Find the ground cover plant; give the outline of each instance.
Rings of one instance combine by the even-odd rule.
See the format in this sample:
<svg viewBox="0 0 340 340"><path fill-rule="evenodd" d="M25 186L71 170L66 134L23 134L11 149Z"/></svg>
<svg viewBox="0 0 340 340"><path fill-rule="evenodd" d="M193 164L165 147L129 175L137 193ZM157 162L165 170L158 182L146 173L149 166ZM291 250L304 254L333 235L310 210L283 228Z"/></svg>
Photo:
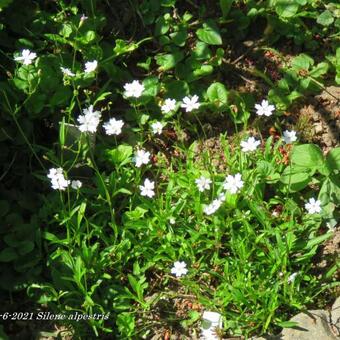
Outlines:
<svg viewBox="0 0 340 340"><path fill-rule="evenodd" d="M0 215L2 219L0 249L1 339L24 337L138 339L165 338L194 339L200 337L201 317L204 310L221 313L223 323L215 331L215 338L277 334L282 328L296 326L288 321L292 315L313 306L325 307L335 299L339 282L337 256L330 257L321 270L317 265L323 245L338 232L340 150L338 146L339 110L338 99L328 87L339 85L340 63L339 33L340 7L336 2L307 0L278 1L178 1L174 0L114 1L95 0L37 1L0 0L0 57L1 61L0 114ZM333 133L331 144L315 143L310 117L299 114L298 109L320 93L326 93L337 109L333 112L324 111Z"/></svg>

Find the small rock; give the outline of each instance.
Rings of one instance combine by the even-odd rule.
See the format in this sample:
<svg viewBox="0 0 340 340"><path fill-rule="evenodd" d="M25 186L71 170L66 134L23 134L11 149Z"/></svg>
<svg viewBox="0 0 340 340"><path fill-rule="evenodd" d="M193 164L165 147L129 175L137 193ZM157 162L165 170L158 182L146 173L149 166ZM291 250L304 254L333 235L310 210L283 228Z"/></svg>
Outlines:
<svg viewBox="0 0 340 340"><path fill-rule="evenodd" d="M334 327L337 332L337 335L340 336L340 297L338 297L334 303L332 307L331 314L331 320Z"/></svg>
<svg viewBox="0 0 340 340"><path fill-rule="evenodd" d="M287 328L283 329L281 339L284 340L312 340L310 339L319 340L334 340L338 339L332 332L329 323L329 317L327 312L323 310L312 310L305 313L300 313L293 317L290 321L297 322L298 326L291 328Z"/></svg>

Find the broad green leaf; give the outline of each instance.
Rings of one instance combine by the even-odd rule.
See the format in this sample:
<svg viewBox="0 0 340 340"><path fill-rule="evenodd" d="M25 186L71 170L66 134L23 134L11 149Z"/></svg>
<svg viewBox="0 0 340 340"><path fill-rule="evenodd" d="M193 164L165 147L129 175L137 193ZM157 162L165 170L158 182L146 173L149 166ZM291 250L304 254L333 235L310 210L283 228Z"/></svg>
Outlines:
<svg viewBox="0 0 340 340"><path fill-rule="evenodd" d="M314 238L308 241L305 247L305 249L310 249L317 245L321 244L322 243L333 236L333 233L331 232L324 234Z"/></svg>
<svg viewBox="0 0 340 340"><path fill-rule="evenodd" d="M0 262L10 262L18 258L18 254L16 253L15 249L14 249L10 247L6 247L8 248L4 248L0 253Z"/></svg>
<svg viewBox="0 0 340 340"><path fill-rule="evenodd" d="M12 0L0 0L0 10L1 10L9 5L14 1Z"/></svg>
<svg viewBox="0 0 340 340"><path fill-rule="evenodd" d="M177 63L183 59L185 57L184 56L183 52L177 51L170 54L166 54L160 55L155 56L156 62L160 67L160 71L165 71L175 67Z"/></svg>
<svg viewBox="0 0 340 340"><path fill-rule="evenodd" d="M307 70L314 64L314 60L312 58L305 54L300 54L292 60L292 67L297 70Z"/></svg>
<svg viewBox="0 0 340 340"><path fill-rule="evenodd" d="M222 43L222 39L218 28L215 22L211 20L208 20L203 23L203 28L198 29L196 33L199 39L204 42L211 45L221 45Z"/></svg>
<svg viewBox="0 0 340 340"><path fill-rule="evenodd" d="M321 76L322 75L327 73L329 66L327 62L322 62L318 64L310 71L309 75L316 78Z"/></svg>
<svg viewBox="0 0 340 340"><path fill-rule="evenodd" d="M128 163L133 152L133 150L132 146L128 145L119 145L118 147L112 150L110 150L106 151L106 154L107 158L115 164L121 166Z"/></svg>
<svg viewBox="0 0 340 340"><path fill-rule="evenodd" d="M227 17L230 11L232 5L234 1L235 0L220 0L219 2L222 13L222 15L225 19Z"/></svg>
<svg viewBox="0 0 340 340"><path fill-rule="evenodd" d="M170 38L172 39L172 42L178 46L184 47L182 46L184 46L188 35L187 30L186 28L182 27L181 26L178 30L170 34Z"/></svg>
<svg viewBox="0 0 340 340"><path fill-rule="evenodd" d="M294 0L280 0L276 3L275 7L276 13L280 16L287 18L294 16L297 12L299 8L299 4Z"/></svg>
<svg viewBox="0 0 340 340"><path fill-rule="evenodd" d="M116 44L113 50L115 56L117 56L132 52L138 48L138 45L134 43L130 43L126 42L125 41L120 39L116 39Z"/></svg>
<svg viewBox="0 0 340 340"><path fill-rule="evenodd" d="M317 18L317 23L323 26L327 26L331 25L334 21L334 18L332 14L329 10L326 10L320 14Z"/></svg>
<svg viewBox="0 0 340 340"><path fill-rule="evenodd" d="M310 181L311 177L309 169L304 168L299 166L293 166L295 165L291 166L288 166L284 171L281 176L280 180L283 184L287 185L290 191L292 192L299 191L306 187Z"/></svg>
<svg viewBox="0 0 340 340"><path fill-rule="evenodd" d="M326 164L328 168L331 172L338 171L340 171L340 147L337 147L328 152L327 156L326 157Z"/></svg>
<svg viewBox="0 0 340 340"><path fill-rule="evenodd" d="M190 93L190 90L187 82L180 80L173 80L165 84L166 93L166 97L168 98L172 98L177 100L181 100L182 98Z"/></svg>
<svg viewBox="0 0 340 340"><path fill-rule="evenodd" d="M167 21L163 15L156 20L156 23L154 31L154 35L157 37L165 34L169 31L170 25L168 21L168 19Z"/></svg>
<svg viewBox="0 0 340 340"><path fill-rule="evenodd" d="M228 92L225 87L224 84L218 82L214 82L216 83L211 84L207 90L207 94L209 101L215 103L217 106L226 105L228 100Z"/></svg>
<svg viewBox="0 0 340 340"><path fill-rule="evenodd" d="M305 144L299 145L293 147L291 158L292 164L304 168L312 169L316 169L323 166L324 162L324 158L321 149L317 145L313 144Z"/></svg>

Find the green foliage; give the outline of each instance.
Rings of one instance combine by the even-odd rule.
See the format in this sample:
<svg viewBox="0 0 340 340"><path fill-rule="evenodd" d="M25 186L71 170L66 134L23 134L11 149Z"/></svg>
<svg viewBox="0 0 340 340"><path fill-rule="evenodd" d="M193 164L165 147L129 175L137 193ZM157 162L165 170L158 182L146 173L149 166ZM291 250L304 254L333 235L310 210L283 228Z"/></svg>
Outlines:
<svg viewBox="0 0 340 340"><path fill-rule="evenodd" d="M3 223L0 233L0 295L3 301L9 296L15 301L25 294L31 301L55 313L72 313L109 315L104 318L60 323L73 331L74 338L113 337L123 339L149 337L164 324L166 330L187 332L200 327L201 314L194 309L176 310L187 297L202 310L214 310L224 315L224 336L249 336L274 332L279 327L293 327L288 321L291 314L315 302L318 295L335 286L336 262L319 279L313 268L314 257L322 243L331 237L331 232L323 232L325 226L333 227L338 219L340 155L339 148L333 148L325 156L319 146L299 140L289 147L277 136L267 136L267 122L280 131L286 123L283 114L299 98L321 92L325 79L340 82L340 50L337 44L339 24L339 4L301 0L240 3L232 0L210 2L165 0L123 1L37 1L1 0L0 5L0 55L2 80L0 84L0 217ZM276 107L272 117L255 116L255 106L264 98ZM224 181L239 173L244 184L232 193ZM175 277L171 270L175 261L185 261L188 271L183 277ZM310 197L321 201L321 213L308 213L306 205ZM247 153L241 145L252 133L259 145ZM83 115L92 110L89 126L97 125L92 131L81 131ZM123 123L121 131L109 133L106 125L112 118ZM142 89L140 94L128 97L128 84L135 80ZM145 179L155 182L152 196L142 194ZM210 179L209 189L201 191L197 182L202 175ZM150 153L139 166L135 155L142 150ZM61 168L57 183L53 183L49 170ZM23 60L23 50L37 54L30 60ZM266 51L277 56L268 61L262 57ZM0 328L0 338L6 338L5 326ZM173 106L165 107L168 99L175 100ZM270 65L275 65L276 75L270 74ZM89 62L98 62L88 71Z"/></svg>

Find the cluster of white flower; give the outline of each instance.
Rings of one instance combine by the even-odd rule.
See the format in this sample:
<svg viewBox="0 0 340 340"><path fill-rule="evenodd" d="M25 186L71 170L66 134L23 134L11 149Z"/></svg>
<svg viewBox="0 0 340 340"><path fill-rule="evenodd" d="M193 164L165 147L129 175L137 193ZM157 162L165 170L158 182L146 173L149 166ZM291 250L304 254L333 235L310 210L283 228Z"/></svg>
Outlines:
<svg viewBox="0 0 340 340"><path fill-rule="evenodd" d="M89 107L83 110L83 115L80 115L77 119L80 125L78 127L81 132L89 132L93 133L96 132L98 126L100 121L101 115L100 111L93 111L93 105L90 105Z"/></svg>
<svg viewBox="0 0 340 340"><path fill-rule="evenodd" d="M255 104L256 114L260 116L264 115L266 116L270 116L272 115L274 110L275 110L275 106L274 105L270 105L268 101L266 100L262 100L261 104Z"/></svg>
<svg viewBox="0 0 340 340"><path fill-rule="evenodd" d="M47 176L50 179L52 188L56 190L59 190L64 191L70 184L73 189L77 190L81 188L82 186L82 182L78 180L73 180L71 181L66 179L64 175L63 170L62 168L51 168Z"/></svg>
<svg viewBox="0 0 340 340"><path fill-rule="evenodd" d="M190 112L194 110L199 108L200 107L200 103L198 102L199 98L197 95L195 95L191 97L187 96L183 98L183 102L181 105L181 107L185 109L186 112Z"/></svg>
<svg viewBox="0 0 340 340"><path fill-rule="evenodd" d="M141 195L144 196L151 198L154 197L155 193L154 191L155 185L155 183L147 178L144 181L144 185L140 185Z"/></svg>
<svg viewBox="0 0 340 340"><path fill-rule="evenodd" d="M315 198L310 198L308 202L305 204L305 208L309 214L313 214L320 213L322 209L321 206L321 202L319 200L315 200Z"/></svg>
<svg viewBox="0 0 340 340"><path fill-rule="evenodd" d="M162 133L163 127L164 127L162 123L160 122L155 122L151 124L151 126L153 134L157 134L161 135Z"/></svg>
<svg viewBox="0 0 340 340"><path fill-rule="evenodd" d="M92 60L94 61L89 61L85 63L84 72L87 73L94 72L97 68L98 64L97 60Z"/></svg>
<svg viewBox="0 0 340 340"><path fill-rule="evenodd" d="M61 66L60 68L63 74L64 75L70 77L74 77L75 75L76 74L72 72L69 68L65 68Z"/></svg>
<svg viewBox="0 0 340 340"><path fill-rule="evenodd" d="M25 49L21 51L21 55L18 56L13 59L16 61L22 62L25 65L30 65L34 59L36 59L37 56L36 53L32 52L28 49Z"/></svg>
<svg viewBox="0 0 340 340"><path fill-rule="evenodd" d="M61 190L63 191L69 186L70 182L68 179L67 181L63 173L63 169L61 168L51 168L47 176L51 181L52 188L56 190Z"/></svg>
<svg viewBox="0 0 340 340"><path fill-rule="evenodd" d="M107 135L117 135L121 134L124 123L122 120L118 120L114 118L111 118L109 121L102 125L105 130Z"/></svg>
<svg viewBox="0 0 340 340"><path fill-rule="evenodd" d="M80 189L82 186L82 182L78 180L72 180L71 183L71 187L76 190Z"/></svg>
<svg viewBox="0 0 340 340"><path fill-rule="evenodd" d="M297 140L296 131L292 130L293 131L285 130L283 133L283 139L286 144L290 144L296 141Z"/></svg>
<svg viewBox="0 0 340 340"><path fill-rule="evenodd" d="M243 187L244 183L242 180L240 172L235 175L236 176L228 175L223 185L223 188L228 191L232 194L235 194Z"/></svg>
<svg viewBox="0 0 340 340"><path fill-rule="evenodd" d="M255 151L260 144L261 142L257 140L253 137L249 137L247 140L243 141L240 143L242 151L245 152L250 152Z"/></svg>
<svg viewBox="0 0 340 340"><path fill-rule="evenodd" d="M176 277L180 277L186 274L187 274L188 270L186 267L186 263L183 261L176 261L175 263L174 261L173 267L171 269L171 273L175 275Z"/></svg>
<svg viewBox="0 0 340 340"><path fill-rule="evenodd" d="M214 199L210 204L205 206L203 212L207 215L211 215L217 211L220 207L222 205L223 201L218 198L216 199Z"/></svg>
<svg viewBox="0 0 340 340"><path fill-rule="evenodd" d="M142 149L140 149L136 151L134 159L136 166L136 167L140 167L144 164L148 164L150 161L150 152L146 151Z"/></svg>
<svg viewBox="0 0 340 340"><path fill-rule="evenodd" d="M203 192L210 189L210 184L213 182L210 179L203 176L201 176L201 177L195 180L195 182L199 191L202 192Z"/></svg>
<svg viewBox="0 0 340 340"><path fill-rule="evenodd" d="M130 83L126 83L124 86L124 91L125 89L124 95L127 97L139 98L142 94L145 88L143 84L136 80L134 80L134 81Z"/></svg>
<svg viewBox="0 0 340 340"><path fill-rule="evenodd" d="M167 98L161 106L161 112L165 114L170 112L175 111L176 107L176 101L175 99Z"/></svg>

